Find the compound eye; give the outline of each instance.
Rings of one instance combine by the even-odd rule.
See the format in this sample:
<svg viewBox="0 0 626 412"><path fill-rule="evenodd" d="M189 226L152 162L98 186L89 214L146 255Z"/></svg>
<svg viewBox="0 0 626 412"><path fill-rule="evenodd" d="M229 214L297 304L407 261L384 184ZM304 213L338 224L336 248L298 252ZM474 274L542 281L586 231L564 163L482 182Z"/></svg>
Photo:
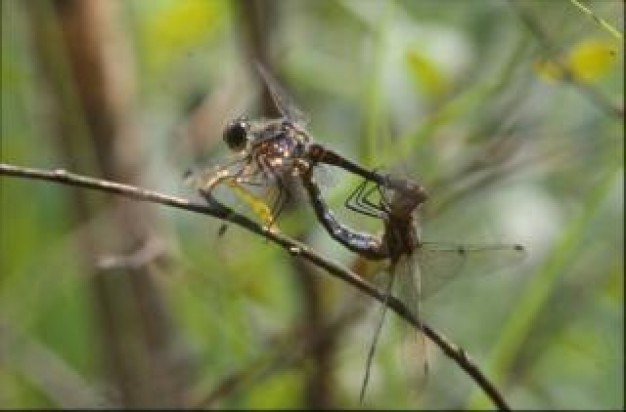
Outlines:
<svg viewBox="0 0 626 412"><path fill-rule="evenodd" d="M244 149L247 142L247 123L240 121L228 124L224 132L223 137L225 142L231 150L236 151L240 151Z"/></svg>

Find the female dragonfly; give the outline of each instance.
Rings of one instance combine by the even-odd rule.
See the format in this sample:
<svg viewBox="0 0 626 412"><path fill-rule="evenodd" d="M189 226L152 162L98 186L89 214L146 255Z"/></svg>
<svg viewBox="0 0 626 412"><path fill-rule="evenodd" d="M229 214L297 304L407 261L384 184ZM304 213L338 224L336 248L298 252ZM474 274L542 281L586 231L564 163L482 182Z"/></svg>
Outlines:
<svg viewBox="0 0 626 412"><path fill-rule="evenodd" d="M348 198L353 210L382 219L384 229L381 237L356 231L339 222L325 202L310 170L302 174L302 181L318 219L330 236L350 250L370 260L388 260L388 279L384 288L386 297L367 357L365 373L360 395L361 402L363 402L369 378L369 372L387 309L387 298L392 294L399 298L416 319L420 321L420 301L436 292L450 280L462 273L464 268L472 267L486 274L521 260L526 255L523 246L516 244L480 244L468 245L444 244L421 241L416 218L417 210L425 199L422 187L412 181L387 175L385 186L376 185L368 189L368 181L364 180ZM369 199L376 190L379 194L378 203Z"/></svg>

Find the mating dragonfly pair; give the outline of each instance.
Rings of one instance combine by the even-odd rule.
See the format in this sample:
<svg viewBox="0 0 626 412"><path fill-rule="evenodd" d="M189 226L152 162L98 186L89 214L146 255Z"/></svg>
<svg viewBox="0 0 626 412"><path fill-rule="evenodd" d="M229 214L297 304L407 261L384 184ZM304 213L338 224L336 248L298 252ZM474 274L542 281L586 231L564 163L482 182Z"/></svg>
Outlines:
<svg viewBox="0 0 626 412"><path fill-rule="evenodd" d="M266 226L270 228L281 211L289 195L284 185L287 179L296 178L306 192L318 220L332 238L350 250L368 259L389 261L388 271L389 277L385 287L386 296L393 294L394 284L399 284L397 296L413 314L416 319L420 319L419 302L436 291L450 280L460 274L464 266L476 264L484 274L520 259L524 256L524 247L514 244L473 245L458 245L423 242L418 235L416 213L420 205L428 199L424 189L414 181L367 169L314 141L306 130L308 118L293 102L274 78L263 66L257 65L258 71L265 83L281 116L275 119L253 120L241 117L229 122L224 131L224 141L235 154L234 159L206 171L195 179L195 184L201 195L211 202L215 201L211 192L219 185L226 185L244 198L248 195L248 203L258 205L250 196L244 185L270 187L278 190L273 206L261 214ZM339 221L328 206L314 177L314 171L324 165L338 167L363 178L362 182L344 202L347 208L361 214L379 219L383 222L383 234L379 236L354 230ZM361 393L362 401L369 374L369 370L386 309L386 303L368 356L365 378ZM376 200L371 199L377 193Z"/></svg>

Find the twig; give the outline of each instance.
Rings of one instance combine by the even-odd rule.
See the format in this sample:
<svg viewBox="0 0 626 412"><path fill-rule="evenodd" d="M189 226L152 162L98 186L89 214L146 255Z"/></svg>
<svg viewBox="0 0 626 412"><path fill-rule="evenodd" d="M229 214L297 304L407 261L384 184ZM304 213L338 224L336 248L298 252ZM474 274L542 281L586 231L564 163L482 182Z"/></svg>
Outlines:
<svg viewBox="0 0 626 412"><path fill-rule="evenodd" d="M116 194L141 201L156 203L207 215L234 223L275 243L293 255L302 257L336 277L348 283L381 303L386 300L389 307L407 322L419 329L430 339L449 357L475 381L499 410L511 410L495 386L482 372L463 349L459 347L422 321L418 321L400 301L392 296L385 298L386 294L352 272L338 264L323 257L307 246L286 236L266 230L253 221L225 206L217 203L210 206L132 186L70 173L61 169L51 171L20 167L0 162L0 175L12 176L50 181L56 183L93 189Z"/></svg>
<svg viewBox="0 0 626 412"><path fill-rule="evenodd" d="M570 0L570 2L580 10L591 18L599 25L617 39L619 40L623 40L623 34L619 30L615 28L605 20L598 16L591 10L576 0Z"/></svg>

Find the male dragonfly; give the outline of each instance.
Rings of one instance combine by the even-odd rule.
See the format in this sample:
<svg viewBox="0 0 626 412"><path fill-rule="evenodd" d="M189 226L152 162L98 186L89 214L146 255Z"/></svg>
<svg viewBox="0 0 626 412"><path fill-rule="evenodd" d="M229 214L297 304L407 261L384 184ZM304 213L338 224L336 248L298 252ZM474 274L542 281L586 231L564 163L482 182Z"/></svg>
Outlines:
<svg viewBox="0 0 626 412"><path fill-rule="evenodd" d="M271 209L271 222L264 222L268 227L277 218L288 198L285 182L288 177L299 177L313 167L318 168L322 164L336 166L380 185L385 185L388 177L375 171L367 169L333 151L313 141L306 129L310 119L295 104L265 67L257 63L256 67L271 95L281 117L273 119L265 119L251 120L244 116L236 118L227 124L223 133L223 138L228 148L236 154L233 159L214 168L204 171L200 177L196 177L196 185L201 195L208 199L210 192L217 186L225 183L231 187L245 185L277 189L277 194Z"/></svg>

